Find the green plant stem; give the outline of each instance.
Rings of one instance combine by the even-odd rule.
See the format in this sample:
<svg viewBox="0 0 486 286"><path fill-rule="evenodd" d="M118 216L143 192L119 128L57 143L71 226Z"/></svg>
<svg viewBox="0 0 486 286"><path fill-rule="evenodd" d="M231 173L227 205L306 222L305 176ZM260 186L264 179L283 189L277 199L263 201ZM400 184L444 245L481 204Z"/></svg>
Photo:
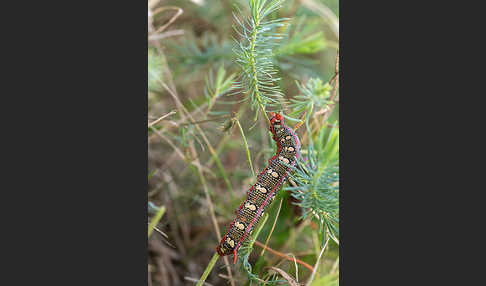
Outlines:
<svg viewBox="0 0 486 286"><path fill-rule="evenodd" d="M267 238L260 254L260 256L264 256L263 255L267 247L268 243L276 225L277 220L280 212L283 200L283 198L281 198L280 201L277 213L275 217L275 219L269 234Z"/></svg>
<svg viewBox="0 0 486 286"><path fill-rule="evenodd" d="M220 141L217 146L215 151L217 156L222 152L225 147L225 145L230 137L229 138L228 134L225 134L223 138ZM213 164L215 161L214 157L211 157L207 163L204 165L208 168L211 168Z"/></svg>
<svg viewBox="0 0 486 286"><path fill-rule="evenodd" d="M237 118L235 119L241 133L245 147L246 151L247 158L250 166L250 168L254 177L256 177L256 175L252 165L251 157L249 149L245 135L241 125L238 119Z"/></svg>
<svg viewBox="0 0 486 286"><path fill-rule="evenodd" d="M196 286L200 286L203 285L209 274L210 273L219 257L218 253L216 252L213 256L199 280Z"/></svg>
<svg viewBox="0 0 486 286"><path fill-rule="evenodd" d="M253 247L253 245L255 242L258 236L266 222L268 218L268 213L265 213L263 216L263 220L262 222L255 231L255 233L251 240L249 244L249 247Z"/></svg>
<svg viewBox="0 0 486 286"><path fill-rule="evenodd" d="M257 96L258 102L261 110L263 114L266 119L268 124L270 124L270 119L268 117L264 107L262 104L259 96Z"/></svg>
<svg viewBox="0 0 486 286"><path fill-rule="evenodd" d="M149 224L148 229L148 239L153 231L153 230L160 220L164 214L166 209L165 206L161 206L156 214L152 219Z"/></svg>
<svg viewBox="0 0 486 286"><path fill-rule="evenodd" d="M266 222L268 218L268 213L264 213L266 214L263 214L263 220L257 227L251 237L247 248L250 253L253 250L253 246L257 240L256 240ZM249 269L244 266L245 269L248 273L249 274L254 276L254 275ZM264 283L264 281L259 278L255 276L255 277L256 278L251 278ZM248 255L251 253L246 254ZM247 263L249 262L247 261L246 261ZM245 265L245 263L242 264ZM257 263L258 265L258 260Z"/></svg>
<svg viewBox="0 0 486 286"><path fill-rule="evenodd" d="M233 202L234 199L233 190L231 186L231 184L225 171L223 166L216 153L212 146L208 146L209 149L212 157L216 163L220 172L227 187L229 191L230 197Z"/></svg>
<svg viewBox="0 0 486 286"><path fill-rule="evenodd" d="M267 120L267 122L271 122L270 121L265 111L265 109L262 103L258 86L257 82L258 82L256 66L256 62L254 54L255 53L255 49L257 34L257 32L259 24L259 20L256 14L255 19L255 25L253 29L252 35L250 43L250 61L253 73L253 83L258 104L264 116Z"/></svg>

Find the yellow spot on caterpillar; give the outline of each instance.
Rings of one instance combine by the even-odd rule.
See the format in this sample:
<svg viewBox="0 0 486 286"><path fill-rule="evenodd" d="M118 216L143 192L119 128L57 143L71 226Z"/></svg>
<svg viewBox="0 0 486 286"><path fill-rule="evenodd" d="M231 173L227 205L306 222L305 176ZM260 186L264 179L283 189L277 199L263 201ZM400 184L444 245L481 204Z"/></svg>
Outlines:
<svg viewBox="0 0 486 286"><path fill-rule="evenodd" d="M291 140L291 136L289 134L288 137L287 135L285 139L289 140L290 138Z"/></svg>
<svg viewBox="0 0 486 286"><path fill-rule="evenodd" d="M276 178L278 177L278 173L276 172L272 172L272 176Z"/></svg>
<svg viewBox="0 0 486 286"><path fill-rule="evenodd" d="M286 158L282 156L279 156L280 161L284 162L285 164L289 164L289 160Z"/></svg>
<svg viewBox="0 0 486 286"><path fill-rule="evenodd" d="M243 230L245 229L245 225L239 222L236 222L235 225L238 229Z"/></svg>
<svg viewBox="0 0 486 286"><path fill-rule="evenodd" d="M272 173L272 169L268 169L267 173L271 174Z"/></svg>
<svg viewBox="0 0 486 286"><path fill-rule="evenodd" d="M226 241L229 245L233 248L235 244L233 240L228 237Z"/></svg>
<svg viewBox="0 0 486 286"><path fill-rule="evenodd" d="M288 147L288 151L292 151L290 152L294 151L294 148L293 147Z"/></svg>
<svg viewBox="0 0 486 286"><path fill-rule="evenodd" d="M258 185L256 186L256 190L257 190L263 193L266 193L267 191L265 188Z"/></svg>
<svg viewBox="0 0 486 286"><path fill-rule="evenodd" d="M252 204L248 203L246 203L245 207L253 211L255 211L256 210L256 206Z"/></svg>

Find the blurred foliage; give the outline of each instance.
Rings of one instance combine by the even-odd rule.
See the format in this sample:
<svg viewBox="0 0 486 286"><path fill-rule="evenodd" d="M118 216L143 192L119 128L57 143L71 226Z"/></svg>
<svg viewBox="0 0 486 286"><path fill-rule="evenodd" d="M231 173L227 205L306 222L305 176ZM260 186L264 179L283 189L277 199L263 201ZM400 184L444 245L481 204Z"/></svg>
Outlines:
<svg viewBox="0 0 486 286"><path fill-rule="evenodd" d="M331 86L327 83L323 84L322 80L318 78L312 78L305 84L307 85L303 86L297 82L295 82L300 91L302 95L298 95L291 99L292 104L289 105L293 108L292 116L300 116L301 113L308 111L306 114L306 119L309 119L311 115L314 108L321 108L325 106L329 103L328 99L330 96Z"/></svg>
<svg viewBox="0 0 486 286"><path fill-rule="evenodd" d="M216 65L222 63L227 59L232 57L232 46L231 42L227 40L225 41L219 42L215 34L205 32L199 39L190 34L182 40L182 43L168 42L168 47L177 51L177 53L173 54L172 61L178 63L174 66L178 68L174 71L176 74L183 73L190 75L193 73L198 73L201 69L212 68Z"/></svg>
<svg viewBox="0 0 486 286"><path fill-rule="evenodd" d="M292 32L290 36L290 28L289 31L279 47L275 52L277 57L280 57L288 55L303 54L313 54L317 52L322 51L326 46L326 42L323 35L323 31L315 32L315 31L319 24L319 21L306 22L306 17L305 16L296 19L292 26L294 27Z"/></svg>
<svg viewBox="0 0 486 286"><path fill-rule="evenodd" d="M163 65L163 58L159 56L151 49L149 49L148 52L148 87L150 91L160 91L160 87L159 80L164 80L162 76L161 66Z"/></svg>

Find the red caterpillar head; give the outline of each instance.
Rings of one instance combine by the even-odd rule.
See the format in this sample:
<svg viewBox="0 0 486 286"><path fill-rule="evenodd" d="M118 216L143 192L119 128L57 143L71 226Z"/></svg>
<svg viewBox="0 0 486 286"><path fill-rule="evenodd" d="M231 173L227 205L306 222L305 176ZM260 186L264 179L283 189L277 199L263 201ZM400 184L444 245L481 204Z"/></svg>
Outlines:
<svg viewBox="0 0 486 286"><path fill-rule="evenodd" d="M283 120L283 116L278 113L270 112L271 119L270 120L270 131L275 134L274 130L276 129L274 128L279 128L282 126Z"/></svg>

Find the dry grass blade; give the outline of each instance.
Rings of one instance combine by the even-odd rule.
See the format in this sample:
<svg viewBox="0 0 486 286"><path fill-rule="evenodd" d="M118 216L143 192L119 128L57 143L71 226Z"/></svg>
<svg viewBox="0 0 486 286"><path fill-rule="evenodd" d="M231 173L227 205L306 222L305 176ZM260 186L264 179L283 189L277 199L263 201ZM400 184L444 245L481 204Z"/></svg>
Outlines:
<svg viewBox="0 0 486 286"><path fill-rule="evenodd" d="M334 85L332 90L331 92L330 101L333 102L328 109L326 111L321 121L322 124L326 123L325 122L329 117L332 113L336 104L337 103L333 101L336 95L337 88L339 84L339 49L336 56L335 67L335 73L334 77L330 80L330 82L334 81Z"/></svg>
<svg viewBox="0 0 486 286"><path fill-rule="evenodd" d="M318 268L319 263L324 252L327 246L329 241L329 237L328 237L325 243L325 244L320 252L320 253L314 267L314 269L311 276L308 281L306 285L307 286L311 285L312 281L313 281Z"/></svg>
<svg viewBox="0 0 486 286"><path fill-rule="evenodd" d="M262 243L256 240L254 244L263 248L264 248L270 252L282 258L286 259L290 261L294 261L310 270L311 271L313 271L314 270L312 266L298 259L293 258L287 255L273 249L267 246L267 247Z"/></svg>
<svg viewBox="0 0 486 286"><path fill-rule="evenodd" d="M337 271L339 264L339 257L338 257L335 262L332 268L330 273L333 274Z"/></svg>
<svg viewBox="0 0 486 286"><path fill-rule="evenodd" d="M154 33L156 34L160 33L164 30L180 16L183 12L183 11L181 8L173 6L164 6L166 7L161 7L153 11L152 16L153 17L157 14L164 11L165 10L177 10L177 11L171 19L165 24L157 29Z"/></svg>
<svg viewBox="0 0 486 286"><path fill-rule="evenodd" d="M176 110L174 110L162 116L156 120L155 120L148 124L148 128L149 128L161 121L168 116L172 115L176 113Z"/></svg>
<svg viewBox="0 0 486 286"><path fill-rule="evenodd" d="M163 237L168 238L167 234L166 234L156 227L153 227L155 231L156 231L163 236Z"/></svg>
<svg viewBox="0 0 486 286"><path fill-rule="evenodd" d="M161 138L167 142L174 150L179 157L184 161L186 160L186 158L184 154L172 141L157 130L155 128L151 127L150 127L152 131L156 134Z"/></svg>
<svg viewBox="0 0 486 286"><path fill-rule="evenodd" d="M148 39L150 40L148 41L156 41L173 36L184 35L184 30L180 29L175 29L177 30L172 30L157 34L150 35Z"/></svg>
<svg viewBox="0 0 486 286"><path fill-rule="evenodd" d="M296 259L295 255L294 255L290 253L289 252L289 256L292 256L294 260L295 269L296 277L296 278L297 283L299 279L298 276L298 268Z"/></svg>
<svg viewBox="0 0 486 286"><path fill-rule="evenodd" d="M189 150L196 163L196 168L205 194L209 209L210 215L217 237L221 237L221 235L217 222L215 215L214 209L211 198L209 194L209 190L204 176L202 170L202 166L199 161L193 142L188 145L190 146ZM192 123L196 122L189 112L183 105L179 99L176 93L169 88L165 83L161 82L161 84L168 92L173 98L177 106L180 111L183 118L188 117L190 122ZM216 157L215 159L219 160L216 155L215 152L206 136L199 126L196 123L195 127L200 133L208 147L212 155ZM230 282L232 286L235 286L232 276L231 269L227 258L225 255L224 260L228 274L231 278Z"/></svg>
<svg viewBox="0 0 486 286"><path fill-rule="evenodd" d="M196 283L200 280L193 278L185 276L184 279L188 281L190 281ZM205 282L201 285L212 286L213 286L213 285L207 282Z"/></svg>
<svg viewBox="0 0 486 286"><path fill-rule="evenodd" d="M148 3L148 5L149 9L153 9L158 3L159 5L160 0L149 0Z"/></svg>
<svg viewBox="0 0 486 286"><path fill-rule="evenodd" d="M159 209L159 210L152 220L150 222L148 226L148 238L150 238L151 232L152 234L154 228L158 223L164 214L166 209L165 206L161 206Z"/></svg>
<svg viewBox="0 0 486 286"><path fill-rule="evenodd" d="M268 268L280 274L284 279L288 281L289 285L294 286L299 286L299 283L298 283L287 273L281 269L273 266L272 266Z"/></svg>

